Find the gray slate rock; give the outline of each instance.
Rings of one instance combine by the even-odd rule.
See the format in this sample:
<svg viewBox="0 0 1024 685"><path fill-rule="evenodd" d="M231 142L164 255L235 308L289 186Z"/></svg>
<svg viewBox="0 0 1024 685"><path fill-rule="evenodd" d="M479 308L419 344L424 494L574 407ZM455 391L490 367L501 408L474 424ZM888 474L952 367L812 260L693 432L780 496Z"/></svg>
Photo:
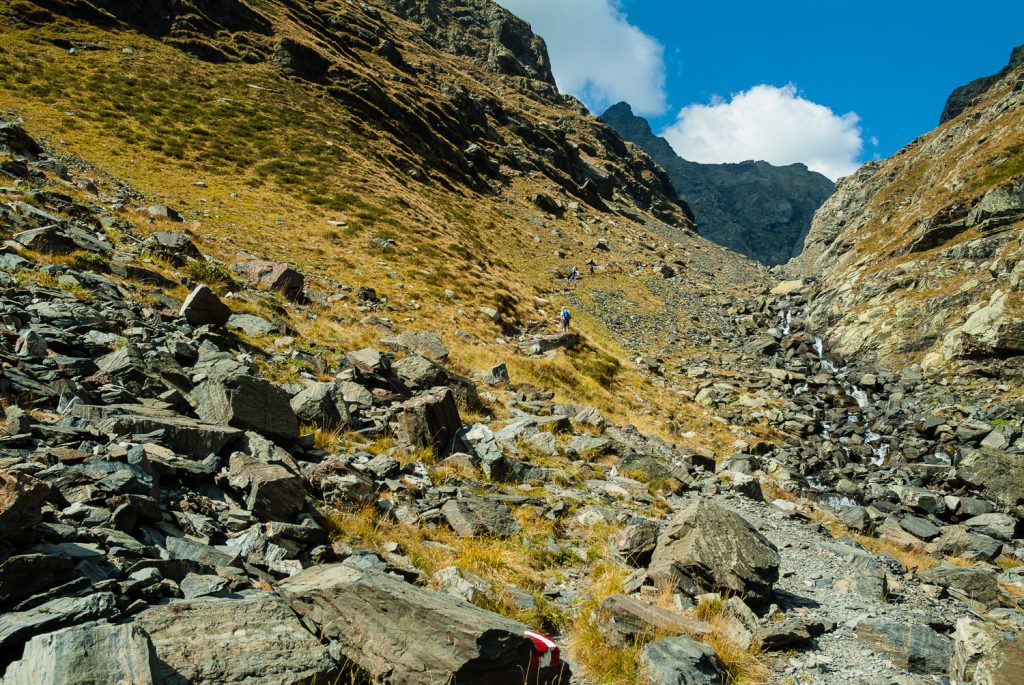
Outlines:
<svg viewBox="0 0 1024 685"><path fill-rule="evenodd" d="M114 616L117 612L117 604L114 594L107 592L100 592L83 597L73 598L58 598L26 611L0 614L0 648L6 648L17 644L34 635L70 625Z"/></svg>
<svg viewBox="0 0 1024 685"><path fill-rule="evenodd" d="M161 685L165 681L157 675L158 665L155 652L146 631L134 625L113 625L105 623L89 623L34 637L25 647L22 659L9 666L3 678L4 685L76 685L99 684Z"/></svg>
<svg viewBox="0 0 1024 685"><path fill-rule="evenodd" d="M179 316L183 316L189 323L199 326L204 325L224 326L232 315L231 311L207 285L199 285L188 295L179 312Z"/></svg>
<svg viewBox="0 0 1024 685"><path fill-rule="evenodd" d="M312 622L323 636L335 642L340 652L367 673L370 678L403 685L445 685L453 681L463 685L492 685L498 683L519 683L524 681L523 668L529 664L533 648L524 634L527 626L452 597L416 587L397 578L372 570L362 570L336 564L308 568L281 583L277 591L298 615ZM543 673L529 676L525 681L543 683L570 682L567 668L565 673Z"/></svg>
<svg viewBox="0 0 1024 685"><path fill-rule="evenodd" d="M646 646L643 650L640 661L647 671L647 682L651 685L720 685L726 677L712 648L687 636L662 638Z"/></svg>
<svg viewBox="0 0 1024 685"><path fill-rule="evenodd" d="M948 670L952 649L952 641L925 626L879 618L869 618L861 621L856 625L855 632L859 641L874 651L886 656L899 666L915 673L926 674L941 674Z"/></svg>
<svg viewBox="0 0 1024 685"><path fill-rule="evenodd" d="M299 425L298 418L292 409L288 395L283 389L263 379L243 374L231 374L224 376L215 376L201 383L191 394L197 404L195 411L202 420L214 424L231 426L243 429L250 429L265 435L287 439L298 438Z"/></svg>
<svg viewBox="0 0 1024 685"><path fill-rule="evenodd" d="M159 661L159 676L166 685L186 685L192 683L244 683L248 685L308 685L311 681L332 683L339 669L327 650L280 598L270 592L256 592L239 598L203 598L150 607L136 616L132 623L149 633Z"/></svg>
<svg viewBox="0 0 1024 685"><path fill-rule="evenodd" d="M703 591L723 591L742 594L749 605L770 602L772 586L778 579L780 558L776 547L757 531L737 513L706 500L698 500L677 515L660 536L649 567L649 575L654 582L671 584L691 596Z"/></svg>

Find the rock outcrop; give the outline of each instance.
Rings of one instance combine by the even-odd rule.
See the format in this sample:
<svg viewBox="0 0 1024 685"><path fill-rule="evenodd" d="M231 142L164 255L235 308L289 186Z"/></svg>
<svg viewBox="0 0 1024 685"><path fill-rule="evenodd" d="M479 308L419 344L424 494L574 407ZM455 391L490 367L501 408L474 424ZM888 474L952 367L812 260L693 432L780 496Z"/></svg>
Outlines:
<svg viewBox="0 0 1024 685"><path fill-rule="evenodd" d="M647 121L633 114L629 105L623 101L609 108L600 118L625 140L637 144L665 169L680 198L685 201L693 212L698 232L714 242L770 266L784 263L801 252L815 212L833 191L833 182L799 163L780 167L761 161L750 161L732 164L708 164L692 162L679 157L665 139L654 135Z"/></svg>
<svg viewBox="0 0 1024 685"><path fill-rule="evenodd" d="M778 579L779 555L777 549L735 512L708 501L697 501L676 516L660 536L649 567L649 575L654 582L672 585L692 596L705 591L736 592L750 604L764 604L770 601L772 585Z"/></svg>
<svg viewBox="0 0 1024 685"><path fill-rule="evenodd" d="M918 362L934 373L950 367L984 366L992 376L1017 367L999 360L1021 355L1022 320L1020 288L1024 247L1019 230L1024 220L1024 193L1020 177L1024 146L1024 118L1020 114L1024 99L1024 63L1019 63L1024 50L1017 49L1014 60L972 99L970 107L883 161L872 161L838 183L835 192L817 211L802 254L789 264L790 271L818 279L809 313L811 323L841 355L872 358L888 366Z"/></svg>
<svg viewBox="0 0 1024 685"><path fill-rule="evenodd" d="M972 106L978 98L982 96L995 85L1011 70L1024 62L1024 45L1015 47L1012 51L1009 62L1005 67L995 74L979 78L957 88L949 95L939 120L940 125L954 118Z"/></svg>

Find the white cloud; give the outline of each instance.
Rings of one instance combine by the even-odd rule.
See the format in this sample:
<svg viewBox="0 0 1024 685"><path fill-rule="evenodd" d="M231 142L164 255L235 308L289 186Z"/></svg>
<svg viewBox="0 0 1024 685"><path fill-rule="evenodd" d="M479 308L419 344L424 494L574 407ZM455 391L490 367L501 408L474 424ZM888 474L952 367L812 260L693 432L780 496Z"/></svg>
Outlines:
<svg viewBox="0 0 1024 685"><path fill-rule="evenodd" d="M581 99L593 112L600 113L610 105L623 100L628 101L638 114L657 115L666 111L664 46L629 23L620 6L620 0L496 0L503 6L530 23L535 32L544 38L547 44L555 78L560 89Z"/></svg>
<svg viewBox="0 0 1024 685"><path fill-rule="evenodd" d="M677 120L662 133L679 155L691 161L717 163L763 160L778 165L800 162L834 180L852 172L858 167L863 144L858 114L851 112L839 116L829 108L801 97L792 83L780 88L763 84L733 95L728 101L716 96L709 105L695 104L683 108L679 113Z"/></svg>

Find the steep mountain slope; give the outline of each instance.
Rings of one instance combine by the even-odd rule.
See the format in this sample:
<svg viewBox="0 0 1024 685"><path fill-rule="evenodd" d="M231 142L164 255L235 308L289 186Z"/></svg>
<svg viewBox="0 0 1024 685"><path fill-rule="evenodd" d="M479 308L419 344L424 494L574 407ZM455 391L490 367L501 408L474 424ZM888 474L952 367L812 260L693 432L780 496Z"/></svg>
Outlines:
<svg viewBox="0 0 1024 685"><path fill-rule="evenodd" d="M750 161L733 164L707 164L691 162L678 156L664 138L655 136L646 120L633 114L629 105L623 101L609 108L600 118L626 140L637 144L665 169L678 194L693 210L698 231L712 241L770 266L783 263L800 253L814 213L833 191L833 183L821 174L809 171L802 163L779 167L761 161Z"/></svg>
<svg viewBox="0 0 1024 685"><path fill-rule="evenodd" d="M554 87L542 42L519 20L493 3L323 2L102 3L49 1L42 3L0 2L5 41L0 46L0 107L25 118L31 131L131 185L152 202L176 207L208 253L229 265L251 254L292 263L306 274L314 312L292 312L292 326L322 341L366 340L362 303L346 293L373 286L383 302L382 330L457 328L452 357L468 370L498 363L517 347L516 337L545 329L566 299L562 281L552 275L595 260L593 285L572 295L577 324L612 356L630 356L620 346L638 342L630 330L609 331L609 301L624 304L634 317L701 316L705 294L742 297L762 276L756 266L709 244L693 232L687 207L678 201L664 172ZM656 403L637 402L647 368L625 366L612 384L581 375L578 362L557 383L566 398L600 394L602 406L635 413L663 431L679 411L667 389ZM693 293L670 306L651 288L681 266L707 277L681 283L672 292ZM703 346L706 332L683 330L665 365ZM550 376L560 359L513 363L526 378ZM141 199L125 197L114 210L128 218ZM501 312L498 324L477 312L481 306ZM662 342L636 353L661 354Z"/></svg>
<svg viewBox="0 0 1024 685"><path fill-rule="evenodd" d="M819 285L809 314L816 329L827 332L836 349L847 355L873 356L893 367L921 360L937 371L947 363L978 362L990 372L1020 377L1020 356L1024 351L1024 320L1020 293L1024 279L1024 115L1024 64L1009 66L972 106L930 133L915 140L886 161L868 163L838 184L835 194L816 213L804 252L790 264L798 273L817 277Z"/></svg>

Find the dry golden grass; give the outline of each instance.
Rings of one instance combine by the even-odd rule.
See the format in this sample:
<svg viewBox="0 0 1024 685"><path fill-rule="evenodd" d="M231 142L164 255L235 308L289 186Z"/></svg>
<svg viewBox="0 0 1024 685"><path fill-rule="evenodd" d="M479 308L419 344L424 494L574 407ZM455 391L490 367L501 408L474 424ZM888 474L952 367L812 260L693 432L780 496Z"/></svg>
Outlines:
<svg viewBox="0 0 1024 685"><path fill-rule="evenodd" d="M582 351L547 362L518 357L509 345L496 343L503 330L477 311L481 305L497 307L508 320L554 322L554 313L566 301L549 270L586 259L583 247L562 261L552 255L562 241L527 221L538 213L524 198L544 188L530 177L512 178L501 202L465 189L455 192L416 183L385 169L380 159L407 154L387 135L369 141L363 124L313 86L299 86L266 64L213 64L192 59L170 46L138 34L110 34L93 27L67 22L23 32L5 27L0 52L0 108L25 117L31 133L95 164L86 174L104 189L113 175L126 180L146 195L146 203L166 203L185 213L185 225L145 219L130 209L119 213L143 237L156 230L189 230L204 252L230 267L243 251L296 264L315 291L331 296L346 286L373 285L388 302L381 311L366 312L349 296L334 302L289 308L285 315L303 340L341 351L371 345L388 332L360 322L370 312L409 329L445 332L453 367L466 375L508 360L514 380L554 387L560 399L598 406L610 418L671 439L688 430L698 434L686 444L716 449L731 438L704 410L653 384L623 360L630 356L599 319L577 310L573 322L588 342ZM624 306L638 312L662 310L664 306L642 279L628 276L624 267L631 259L625 236L664 246L664 240L621 218L600 219L601 231L619 249L609 256L609 272L581 281L575 295L590 303L593 289L622 293ZM221 287L223 269L202 264L181 269L157 260L147 265L173 278L189 276ZM84 51L73 57L42 39L51 33L75 42L132 46L131 56L112 50ZM595 239L579 227L596 213L584 207L548 224L587 245ZM267 316L274 303L246 298L231 303L240 310ZM504 91L509 106L538 115L537 102ZM296 381L297 368L264 369L275 381ZM396 238L394 249L375 249L374 238ZM458 58L433 52L430 58L467 68ZM395 83L395 88L415 98L414 87ZM561 113L539 109L540 116L556 119ZM328 224L345 214L345 226ZM512 243L517 249L494 249Z"/></svg>

